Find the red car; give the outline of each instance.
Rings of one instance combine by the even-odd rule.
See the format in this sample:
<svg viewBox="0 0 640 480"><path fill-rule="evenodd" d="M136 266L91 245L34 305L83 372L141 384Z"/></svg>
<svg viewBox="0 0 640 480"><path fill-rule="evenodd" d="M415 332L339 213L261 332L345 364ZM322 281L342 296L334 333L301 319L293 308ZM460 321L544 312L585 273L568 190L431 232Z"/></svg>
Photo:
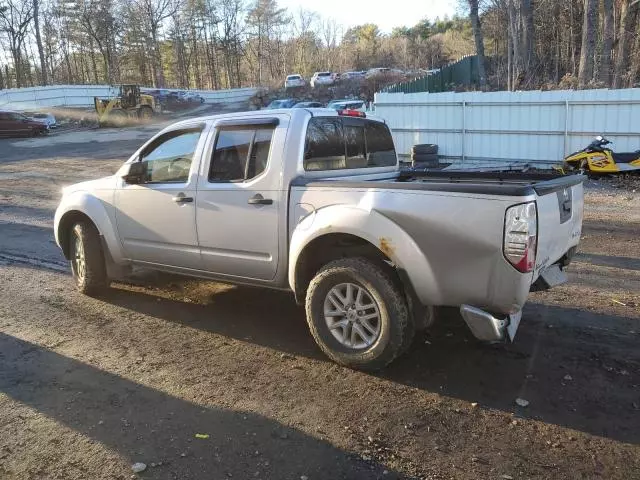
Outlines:
<svg viewBox="0 0 640 480"><path fill-rule="evenodd" d="M20 135L29 136L34 136L48 133L48 126L45 124L31 119L17 112L5 111L0 111L0 135L5 136L16 136Z"/></svg>

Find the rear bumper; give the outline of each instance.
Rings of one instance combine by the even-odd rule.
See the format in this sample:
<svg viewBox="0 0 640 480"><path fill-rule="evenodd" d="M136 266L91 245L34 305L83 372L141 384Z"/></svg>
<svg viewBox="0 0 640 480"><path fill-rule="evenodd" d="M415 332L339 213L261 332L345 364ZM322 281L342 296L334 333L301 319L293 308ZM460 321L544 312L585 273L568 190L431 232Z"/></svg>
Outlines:
<svg viewBox="0 0 640 480"><path fill-rule="evenodd" d="M518 311L517 313L504 316L495 316L481 309L468 305L462 305L460 308L460 313L474 336L479 340L486 342L500 342L509 339L513 341L521 319L522 311Z"/></svg>

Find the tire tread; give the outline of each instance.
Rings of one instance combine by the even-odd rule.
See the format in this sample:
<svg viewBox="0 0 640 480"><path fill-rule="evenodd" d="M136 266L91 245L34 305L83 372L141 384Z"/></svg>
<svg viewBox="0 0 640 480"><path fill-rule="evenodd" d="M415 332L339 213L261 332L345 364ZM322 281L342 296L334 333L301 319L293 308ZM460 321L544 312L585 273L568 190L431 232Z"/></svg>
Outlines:
<svg viewBox="0 0 640 480"><path fill-rule="evenodd" d="M325 265L315 276L310 283L307 292L305 306L308 325L314 339L323 352L330 358L336 362L351 368L369 371L374 371L382 369L407 350L412 343L415 332L415 326L413 320L410 316L406 299L402 291L386 270L364 257L352 257L335 260ZM390 328L395 330L394 334L390 335L389 343L378 357L364 361L357 359L349 358L349 354L344 354L335 351L325 344L315 327L313 320L313 293L326 278L338 274L342 274L346 272L352 273L357 277L362 276L365 280L378 279L380 289L379 293L385 300L386 304L384 308L391 317Z"/></svg>

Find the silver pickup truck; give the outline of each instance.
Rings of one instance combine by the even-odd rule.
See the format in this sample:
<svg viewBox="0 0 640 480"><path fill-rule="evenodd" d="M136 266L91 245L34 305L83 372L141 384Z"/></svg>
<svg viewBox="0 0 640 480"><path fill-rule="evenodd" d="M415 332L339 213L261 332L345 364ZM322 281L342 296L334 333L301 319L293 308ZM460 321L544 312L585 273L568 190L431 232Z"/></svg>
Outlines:
<svg viewBox="0 0 640 480"><path fill-rule="evenodd" d="M388 127L382 121L357 112L320 109L297 109L237 113L185 120L164 129L137 150L115 175L66 187L55 215L55 239L69 261L78 290L94 295L133 265L231 283L290 290L305 308L308 325L320 348L334 361L358 369L380 369L410 347L415 331L431 325L436 307L456 306L476 338L491 342L513 339L529 292L567 281L563 270L576 250L581 234L583 202L582 177L533 174L500 174L465 172L443 172L420 175L401 171Z"/></svg>

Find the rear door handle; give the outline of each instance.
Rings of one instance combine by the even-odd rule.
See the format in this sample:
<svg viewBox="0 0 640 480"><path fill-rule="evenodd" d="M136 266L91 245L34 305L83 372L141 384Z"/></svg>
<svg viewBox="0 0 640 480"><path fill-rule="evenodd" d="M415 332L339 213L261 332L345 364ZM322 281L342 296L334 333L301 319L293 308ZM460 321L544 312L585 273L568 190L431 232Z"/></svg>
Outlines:
<svg viewBox="0 0 640 480"><path fill-rule="evenodd" d="M189 197L185 196L185 194L181 192L182 193L177 194L177 196L173 197L172 200L177 203L189 203L193 202L193 197Z"/></svg>
<svg viewBox="0 0 640 480"><path fill-rule="evenodd" d="M257 194L248 199L248 204L255 205L269 205L273 204L273 200L264 198L261 194Z"/></svg>

